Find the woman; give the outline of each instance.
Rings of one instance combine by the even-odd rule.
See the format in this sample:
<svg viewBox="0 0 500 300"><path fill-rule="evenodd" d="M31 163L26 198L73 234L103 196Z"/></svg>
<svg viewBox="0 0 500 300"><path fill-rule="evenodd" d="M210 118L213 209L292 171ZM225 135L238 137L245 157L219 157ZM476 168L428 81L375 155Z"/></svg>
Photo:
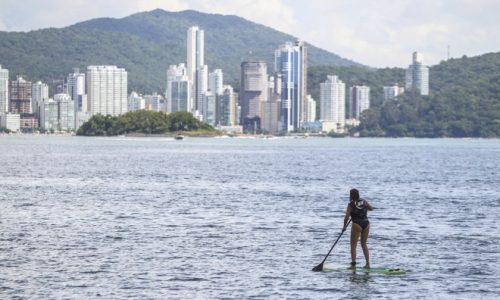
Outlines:
<svg viewBox="0 0 500 300"><path fill-rule="evenodd" d="M357 243L361 235L361 244L366 263L365 268L370 268L369 253L367 245L367 241L369 233L370 225L367 215L368 210L373 210L373 207L364 199L359 197L359 191L356 189L350 189L350 201L347 208L344 220L344 232L349 219L350 217L352 220L352 225L350 242L351 252L351 268L356 268L356 251Z"/></svg>

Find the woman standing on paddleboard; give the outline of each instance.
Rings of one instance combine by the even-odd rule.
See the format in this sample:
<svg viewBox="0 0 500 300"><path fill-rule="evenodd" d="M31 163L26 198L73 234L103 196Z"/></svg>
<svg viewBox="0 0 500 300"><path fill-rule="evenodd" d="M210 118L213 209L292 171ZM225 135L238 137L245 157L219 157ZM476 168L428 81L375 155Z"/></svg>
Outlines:
<svg viewBox="0 0 500 300"><path fill-rule="evenodd" d="M357 243L361 235L361 244L366 263L365 268L370 268L369 253L367 242L369 233L370 225L367 215L368 210L373 210L373 207L364 199L359 197L359 191L356 189L350 189L350 199L344 220L344 232L349 219L350 218L352 219L351 236L350 240L351 254L351 267L356 268L356 253Z"/></svg>

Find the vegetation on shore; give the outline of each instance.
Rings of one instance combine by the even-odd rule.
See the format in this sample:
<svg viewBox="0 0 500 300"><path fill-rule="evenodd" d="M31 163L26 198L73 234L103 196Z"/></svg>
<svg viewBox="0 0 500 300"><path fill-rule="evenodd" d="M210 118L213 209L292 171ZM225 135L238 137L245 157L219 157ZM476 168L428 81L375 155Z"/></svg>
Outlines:
<svg viewBox="0 0 500 300"><path fill-rule="evenodd" d="M370 85L371 108L363 113L360 126L352 129L348 133L370 137L500 137L500 53L491 53L474 57L465 57L444 61L430 68L430 96L421 96L408 90L396 100L383 102L383 86L398 83L403 86L405 70L401 68L383 69L369 69L357 67L315 67L310 69L309 81L311 94L319 100L319 84L325 80L327 75L338 75L340 79L346 83L346 109L348 109L349 94L347 88L353 85Z"/></svg>
<svg viewBox="0 0 500 300"><path fill-rule="evenodd" d="M110 136L130 134L139 135L173 135L183 133L190 135L194 134L199 135L214 135L217 131L211 126L196 119L191 113L185 112L177 112L168 114L161 112L156 112L144 110L138 110L118 116L103 115L99 114L93 116L78 129L77 135L84 136Z"/></svg>

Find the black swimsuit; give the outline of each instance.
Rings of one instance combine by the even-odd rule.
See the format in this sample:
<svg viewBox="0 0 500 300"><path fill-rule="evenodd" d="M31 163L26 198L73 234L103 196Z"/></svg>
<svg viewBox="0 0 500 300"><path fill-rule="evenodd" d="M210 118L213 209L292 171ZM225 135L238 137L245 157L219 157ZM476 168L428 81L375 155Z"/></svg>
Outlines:
<svg viewBox="0 0 500 300"><path fill-rule="evenodd" d="M359 225L362 229L362 231L366 229L369 225L369 221L367 217L367 210L368 210L365 204L367 202L363 199L359 199L359 200L356 204L353 200L348 204L352 207L351 216L352 222Z"/></svg>

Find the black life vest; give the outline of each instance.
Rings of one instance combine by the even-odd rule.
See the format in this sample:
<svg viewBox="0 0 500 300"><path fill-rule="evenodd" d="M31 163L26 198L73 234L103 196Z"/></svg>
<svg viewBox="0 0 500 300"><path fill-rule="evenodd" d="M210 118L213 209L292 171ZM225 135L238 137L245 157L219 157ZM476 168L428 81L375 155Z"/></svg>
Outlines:
<svg viewBox="0 0 500 300"><path fill-rule="evenodd" d="M352 207L351 214L351 218L354 220L366 220L367 218L367 212L368 210L366 206L366 200L365 200L361 198L357 201L358 202L352 201L348 204Z"/></svg>

